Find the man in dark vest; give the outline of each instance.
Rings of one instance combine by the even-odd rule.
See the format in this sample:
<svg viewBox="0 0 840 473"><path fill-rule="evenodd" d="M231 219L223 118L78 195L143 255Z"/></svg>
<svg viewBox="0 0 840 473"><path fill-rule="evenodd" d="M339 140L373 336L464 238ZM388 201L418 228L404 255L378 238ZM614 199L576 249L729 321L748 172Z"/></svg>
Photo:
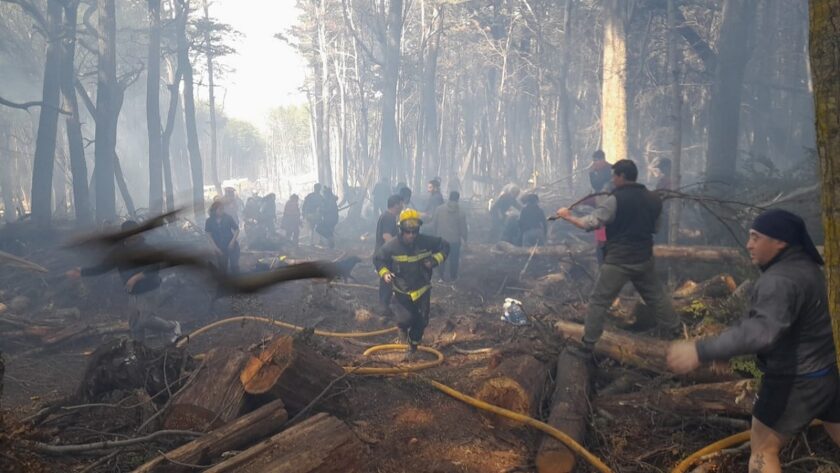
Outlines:
<svg viewBox="0 0 840 473"><path fill-rule="evenodd" d="M612 179L614 190L591 214L581 218L574 217L568 207L557 210L557 216L584 230L590 231L606 226L607 241L605 258L590 299L583 339L584 353L589 354L602 334L605 319L612 303L626 283L630 280L647 305L653 310L662 331L668 336L676 334L679 328L679 320L671 303L655 273L655 265L653 255L653 234L657 231L663 202L643 185L636 183L638 171L633 160L623 159L612 165Z"/></svg>

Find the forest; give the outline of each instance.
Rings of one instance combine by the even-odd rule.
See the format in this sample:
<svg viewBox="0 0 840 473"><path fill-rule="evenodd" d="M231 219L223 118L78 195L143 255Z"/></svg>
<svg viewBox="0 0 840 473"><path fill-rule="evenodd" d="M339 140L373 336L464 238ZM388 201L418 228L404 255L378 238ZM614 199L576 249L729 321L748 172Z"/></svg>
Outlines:
<svg viewBox="0 0 840 473"><path fill-rule="evenodd" d="M840 335L840 0L722 0L221 0L0 0L0 472L212 471L285 472L840 472L840 387L836 366ZM811 409L790 433L769 422L767 411L792 413L768 400L775 386L807 380L834 393L836 412L817 404L815 392L789 394ZM236 66L243 57L266 65L261 71Z"/></svg>

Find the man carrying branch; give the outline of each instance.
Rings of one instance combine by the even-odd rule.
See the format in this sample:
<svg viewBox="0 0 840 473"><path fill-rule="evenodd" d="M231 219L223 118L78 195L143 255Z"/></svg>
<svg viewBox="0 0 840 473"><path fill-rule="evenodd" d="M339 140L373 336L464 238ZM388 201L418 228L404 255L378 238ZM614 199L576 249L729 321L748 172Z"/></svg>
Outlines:
<svg viewBox="0 0 840 473"><path fill-rule="evenodd" d="M582 343L585 356L590 356L596 343L602 334L605 320L610 306L626 283L631 282L649 307L653 309L662 331L667 335L677 334L680 324L670 298L666 294L661 283L656 277L653 253L653 235L657 230L663 204L659 197L641 184L636 183L638 171L633 160L623 159L612 165L612 180L615 190L599 204L591 214L581 218L573 216L569 208L562 208L557 211L557 216L584 230L590 231L605 227L607 237L605 258L590 299Z"/></svg>
<svg viewBox="0 0 840 473"><path fill-rule="evenodd" d="M790 438L808 426L813 419L820 419L834 442L840 445L840 387L824 276L820 268L824 263L808 232L804 222L799 216L784 210L773 209L761 213L753 223L746 246L752 261L762 270L751 294L749 310L737 324L716 336L693 341L674 342L668 350L667 361L670 369L679 374L689 373L704 362L728 359L737 355L757 354L760 367L764 374L754 405L750 442L749 473L780 473L779 451Z"/></svg>

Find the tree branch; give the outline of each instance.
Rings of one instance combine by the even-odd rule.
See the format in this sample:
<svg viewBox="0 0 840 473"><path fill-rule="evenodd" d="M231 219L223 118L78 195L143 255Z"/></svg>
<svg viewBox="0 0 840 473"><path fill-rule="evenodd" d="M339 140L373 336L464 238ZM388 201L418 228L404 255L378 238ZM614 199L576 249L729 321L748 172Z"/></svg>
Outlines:
<svg viewBox="0 0 840 473"><path fill-rule="evenodd" d="M44 443L27 441L22 444L33 451L51 455L58 455L69 454L129 446L154 440L159 437L170 436L189 436L198 437L204 435L203 433L180 430L161 430L145 436L122 440L112 441L105 441L83 444L61 445L49 445Z"/></svg>
<svg viewBox="0 0 840 473"><path fill-rule="evenodd" d="M0 96L0 105L3 105L12 108L24 110L28 112L29 108L36 107L40 107L49 108L57 111L62 114L67 115L72 115L69 111L64 110L45 103L41 101L34 101L19 103L8 100Z"/></svg>

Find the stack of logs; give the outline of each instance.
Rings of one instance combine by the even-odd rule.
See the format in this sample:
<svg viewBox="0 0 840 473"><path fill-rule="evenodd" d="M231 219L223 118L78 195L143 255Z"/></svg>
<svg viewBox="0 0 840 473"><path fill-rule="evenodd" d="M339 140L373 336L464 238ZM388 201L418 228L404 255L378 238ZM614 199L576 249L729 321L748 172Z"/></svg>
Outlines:
<svg viewBox="0 0 840 473"><path fill-rule="evenodd" d="M289 419L319 400L319 396L344 373L343 369L302 341L292 336L277 336L256 357L234 348L216 348L207 353L201 365L188 382L171 400L163 424L166 429L190 430L208 433L171 451L161 454L134 470L138 473L195 471L195 467L199 465L214 473L229 472L265 473L272 472L295 473L330 473L363 471L365 447L356 435L344 422L329 414L322 412L290 426ZM318 402L318 410L330 410L330 403ZM228 453L242 451L232 456Z"/></svg>

